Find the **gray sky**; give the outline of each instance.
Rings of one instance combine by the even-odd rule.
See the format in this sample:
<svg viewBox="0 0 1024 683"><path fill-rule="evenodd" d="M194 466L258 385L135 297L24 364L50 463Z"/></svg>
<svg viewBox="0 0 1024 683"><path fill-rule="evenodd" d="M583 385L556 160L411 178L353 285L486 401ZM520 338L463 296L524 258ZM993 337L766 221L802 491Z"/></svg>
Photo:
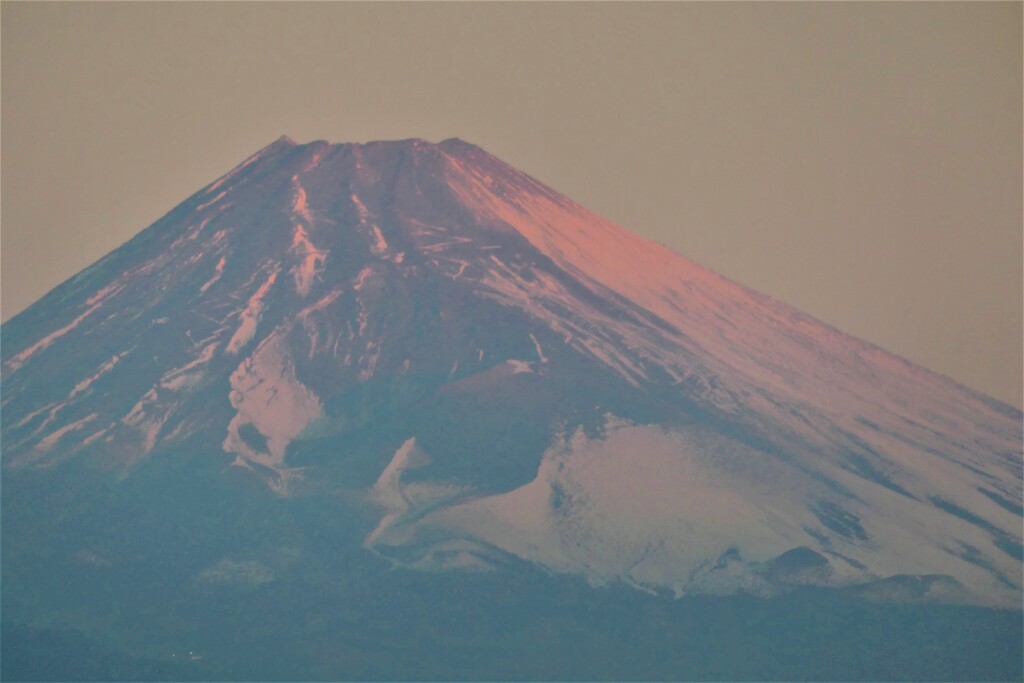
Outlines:
<svg viewBox="0 0 1024 683"><path fill-rule="evenodd" d="M199 188L280 135L338 142L421 137L435 141L454 135L475 143L589 207L742 283L776 296L834 325L1020 407L1022 400L1022 3L370 3L2 3L0 7L2 94L2 316L6 320L63 280L122 243Z"/></svg>

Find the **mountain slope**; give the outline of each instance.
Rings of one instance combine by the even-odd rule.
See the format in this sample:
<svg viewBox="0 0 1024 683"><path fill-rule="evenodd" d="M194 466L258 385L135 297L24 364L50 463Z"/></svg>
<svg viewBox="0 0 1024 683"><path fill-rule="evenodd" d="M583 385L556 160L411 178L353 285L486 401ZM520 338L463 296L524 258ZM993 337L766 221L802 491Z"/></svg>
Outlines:
<svg viewBox="0 0 1024 683"><path fill-rule="evenodd" d="M148 461L186 451L223 464L222 476L254 480L285 499L341 497L362 511L361 544L393 565L427 570L496 571L512 556L601 585L621 581L651 592L773 595L800 586L853 587L877 596L1018 607L1021 595L1021 413L736 284L606 221L472 145L459 140L299 145L283 137L187 200L138 236L56 289L3 327L3 463L7 477L85 465L130 481ZM205 570L259 578L262 570L229 563ZM924 590L897 588L906 575L923 578Z"/></svg>

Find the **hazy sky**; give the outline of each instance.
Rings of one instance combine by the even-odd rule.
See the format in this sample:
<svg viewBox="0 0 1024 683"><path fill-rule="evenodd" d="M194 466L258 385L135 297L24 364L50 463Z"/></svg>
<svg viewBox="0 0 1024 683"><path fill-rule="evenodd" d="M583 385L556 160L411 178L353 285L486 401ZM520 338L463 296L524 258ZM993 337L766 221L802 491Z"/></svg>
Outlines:
<svg viewBox="0 0 1024 683"><path fill-rule="evenodd" d="M122 243L192 193L280 135L339 142L420 137L436 141L454 135L475 143L587 206L745 284L767 292L837 326L1020 407L1022 399L1022 3L561 3L555 4L435 3L2 3L2 316L6 320L63 280Z"/></svg>

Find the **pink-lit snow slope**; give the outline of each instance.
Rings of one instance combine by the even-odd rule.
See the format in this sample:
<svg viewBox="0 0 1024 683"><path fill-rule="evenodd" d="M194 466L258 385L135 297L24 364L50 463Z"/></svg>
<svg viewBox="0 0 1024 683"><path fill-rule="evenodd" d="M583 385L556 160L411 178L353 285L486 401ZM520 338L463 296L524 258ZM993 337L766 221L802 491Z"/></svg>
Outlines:
<svg viewBox="0 0 1024 683"><path fill-rule="evenodd" d="M865 418L880 426L904 429L908 415L923 416L944 432L957 434L964 444L979 443L1003 452L1020 451L1019 430L1006 431L1016 418L1012 409L873 345L843 333L783 303L731 281L654 242L615 225L474 146L457 140L442 142L446 177L453 192L481 223L503 225L518 232L556 264L601 297L620 297L667 324L654 326L668 343L656 352L662 362L686 374L695 357L734 392L741 392L745 407L774 413L792 423L791 409L798 408L810 422L804 426L812 435L818 418L854 427ZM543 316L541 302L558 299L561 295L542 278L522 285L521 291L508 297ZM1019 477L1020 462L1006 461L1007 468Z"/></svg>

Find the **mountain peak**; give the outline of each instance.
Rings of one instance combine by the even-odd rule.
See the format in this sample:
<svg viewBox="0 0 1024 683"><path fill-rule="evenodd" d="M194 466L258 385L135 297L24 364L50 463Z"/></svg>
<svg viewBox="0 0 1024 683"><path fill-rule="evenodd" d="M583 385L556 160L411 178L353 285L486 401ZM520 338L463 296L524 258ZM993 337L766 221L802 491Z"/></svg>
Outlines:
<svg viewBox="0 0 1024 683"><path fill-rule="evenodd" d="M453 137L442 140L438 145L438 146L446 151L470 150L483 151L479 146L457 137Z"/></svg>
<svg viewBox="0 0 1024 683"><path fill-rule="evenodd" d="M420 137L414 137L394 139L380 139L363 142L334 142L324 139L318 139L307 142L299 142L287 135L282 135L263 148L284 147L328 146L332 148L353 149L389 148L394 149L440 149L450 153L466 150L483 151L480 147L458 137L450 137L435 143Z"/></svg>

